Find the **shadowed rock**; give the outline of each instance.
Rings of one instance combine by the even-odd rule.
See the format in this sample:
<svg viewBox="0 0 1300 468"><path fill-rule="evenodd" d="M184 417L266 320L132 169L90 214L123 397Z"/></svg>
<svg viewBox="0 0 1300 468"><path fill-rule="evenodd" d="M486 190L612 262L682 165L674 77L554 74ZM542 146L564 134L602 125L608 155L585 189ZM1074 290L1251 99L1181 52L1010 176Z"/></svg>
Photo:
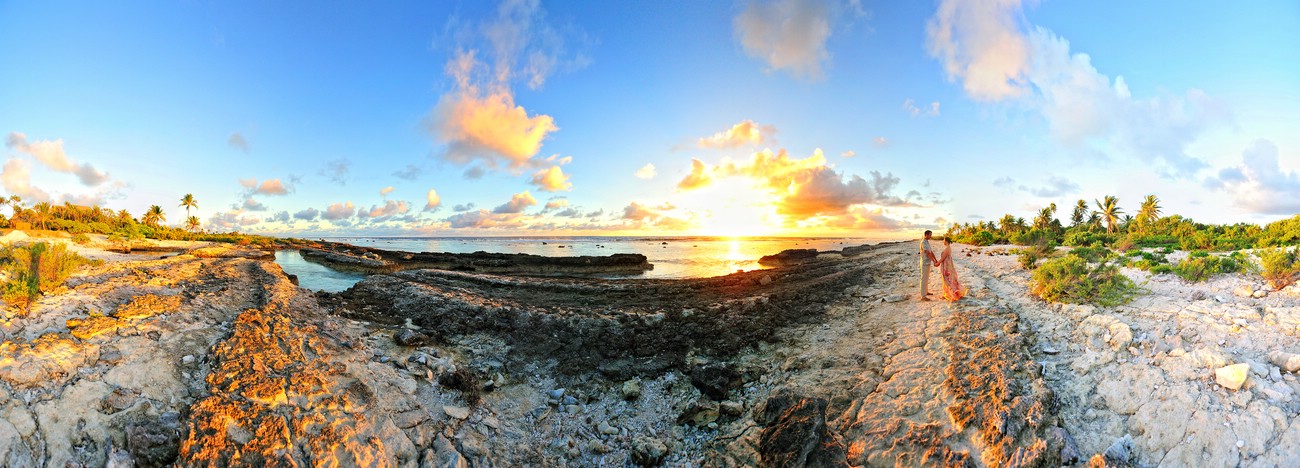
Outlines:
<svg viewBox="0 0 1300 468"><path fill-rule="evenodd" d="M811 398L789 388L783 388L776 391L756 412L755 421L766 426L760 436L758 450L762 467L841 467L848 466L846 449L840 439L827 428L826 419L827 400L823 398Z"/></svg>

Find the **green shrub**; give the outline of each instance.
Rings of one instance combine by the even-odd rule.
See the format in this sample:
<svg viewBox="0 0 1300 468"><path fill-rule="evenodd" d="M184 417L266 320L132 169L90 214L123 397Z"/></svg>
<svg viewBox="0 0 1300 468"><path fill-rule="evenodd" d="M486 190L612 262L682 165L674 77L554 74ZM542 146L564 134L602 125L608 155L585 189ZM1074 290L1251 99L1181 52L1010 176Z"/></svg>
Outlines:
<svg viewBox="0 0 1300 468"><path fill-rule="evenodd" d="M1259 247L1281 246L1288 245L1295 245L1300 242L1300 214L1291 218L1274 222L1269 224L1264 227L1257 243Z"/></svg>
<svg viewBox="0 0 1300 468"><path fill-rule="evenodd" d="M71 241L79 245L87 245L90 241L89 237L84 233L77 233L72 236Z"/></svg>
<svg viewBox="0 0 1300 468"><path fill-rule="evenodd" d="M1297 251L1283 247L1262 249L1257 252L1261 265L1263 278L1270 282L1275 289L1282 289L1296 281L1296 276L1300 271L1300 259Z"/></svg>
<svg viewBox="0 0 1300 468"><path fill-rule="evenodd" d="M1093 267L1084 258L1074 255L1067 255L1063 257L1046 261L1034 271L1030 292L1050 302L1081 303L1089 303L1105 306L1114 306L1130 302L1139 292L1138 287L1129 279L1120 273L1117 267L1103 263Z"/></svg>
<svg viewBox="0 0 1300 468"><path fill-rule="evenodd" d="M1031 270L1035 269L1037 261L1039 260L1039 255L1033 249L1021 249L1018 254L1018 259L1021 267L1027 270Z"/></svg>
<svg viewBox="0 0 1300 468"><path fill-rule="evenodd" d="M1170 274L1175 272L1173 266L1165 264L1150 266L1149 272L1154 275L1157 274Z"/></svg>
<svg viewBox="0 0 1300 468"><path fill-rule="evenodd" d="M4 299L6 303L26 311L38 297L59 287L76 268L87 262L84 258L67 250L65 244L48 244L41 242L29 246L4 248L1 256L0 266L7 274L7 279L2 286Z"/></svg>
<svg viewBox="0 0 1300 468"><path fill-rule="evenodd" d="M1105 247L1076 247L1068 252L1068 254L1080 257L1090 263L1097 263L1105 261L1113 257L1114 253L1109 249Z"/></svg>
<svg viewBox="0 0 1300 468"><path fill-rule="evenodd" d="M993 234L988 231L981 231L973 236L972 241L973 244L979 246L988 246L993 244L995 240Z"/></svg>
<svg viewBox="0 0 1300 468"><path fill-rule="evenodd" d="M1084 247L1109 245L1115 242L1117 236L1110 234L1093 232L1081 230L1076 230L1065 235L1064 245Z"/></svg>
<svg viewBox="0 0 1300 468"><path fill-rule="evenodd" d="M137 228L135 224L127 224L109 235L107 240L111 244L115 246L124 253L130 253L133 246L145 237Z"/></svg>
<svg viewBox="0 0 1300 468"><path fill-rule="evenodd" d="M1209 256L1208 252L1200 250L1196 250L1189 253L1190 258L1204 258Z"/></svg>

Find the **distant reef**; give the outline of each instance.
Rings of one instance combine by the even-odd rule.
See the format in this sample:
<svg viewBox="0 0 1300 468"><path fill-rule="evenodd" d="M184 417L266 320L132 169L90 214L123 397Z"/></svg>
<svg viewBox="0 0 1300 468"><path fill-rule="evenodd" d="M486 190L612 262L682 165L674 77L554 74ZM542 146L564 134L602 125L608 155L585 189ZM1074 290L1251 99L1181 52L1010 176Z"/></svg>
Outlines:
<svg viewBox="0 0 1300 468"><path fill-rule="evenodd" d="M482 251L471 253L418 253L384 250L338 243L321 243L318 247L299 249L303 258L335 269L369 274L386 273L417 269L432 269L480 273L549 276L628 274L638 274L654 268L645 255L638 254L616 254L601 256L552 257L528 254L491 253Z"/></svg>
<svg viewBox="0 0 1300 468"><path fill-rule="evenodd" d="M798 264L823 258L841 258L854 257L873 249L875 245L861 245L842 248L841 250L819 251L815 249L787 249L776 254L763 256L758 260L758 264L768 267L777 267ZM875 244L884 245L893 244L898 242Z"/></svg>

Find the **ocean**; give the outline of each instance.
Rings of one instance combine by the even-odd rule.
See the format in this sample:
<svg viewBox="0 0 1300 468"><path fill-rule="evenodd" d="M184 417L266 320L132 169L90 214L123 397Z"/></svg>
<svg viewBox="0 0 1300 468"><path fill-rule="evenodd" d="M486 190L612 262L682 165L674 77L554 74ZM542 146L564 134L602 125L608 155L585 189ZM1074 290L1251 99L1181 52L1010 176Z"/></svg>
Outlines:
<svg viewBox="0 0 1300 468"><path fill-rule="evenodd" d="M325 238L325 240L395 251L469 253L480 251L499 253L522 253L549 256L601 256L619 253L638 253L646 256L654 268L639 275L614 277L619 278L683 278L719 276L742 270L764 269L757 261L760 257L789 249L838 250L845 247L878 243L886 240L865 238L727 237L663 237L643 236L623 237L593 236L589 237L445 237L433 238L355 237ZM277 252L276 260L287 273L298 275L301 287L315 290L338 291L346 289L364 276L335 271L321 265L307 262L295 251Z"/></svg>

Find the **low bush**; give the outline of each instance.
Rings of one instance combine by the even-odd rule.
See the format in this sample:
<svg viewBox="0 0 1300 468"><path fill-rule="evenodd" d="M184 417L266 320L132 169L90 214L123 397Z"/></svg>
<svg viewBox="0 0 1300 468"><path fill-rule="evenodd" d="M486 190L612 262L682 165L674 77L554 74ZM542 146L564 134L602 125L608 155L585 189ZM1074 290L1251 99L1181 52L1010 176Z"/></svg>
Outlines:
<svg viewBox="0 0 1300 468"><path fill-rule="evenodd" d="M89 237L84 233L77 233L72 236L71 241L79 245L87 245L90 241Z"/></svg>
<svg viewBox="0 0 1300 468"><path fill-rule="evenodd" d="M1088 303L1104 306L1114 306L1130 302L1141 291L1132 281L1120 273L1117 267L1103 262L1092 267L1087 260L1077 255L1066 256L1046 261L1034 271L1031 286L1032 293L1049 302Z"/></svg>
<svg viewBox="0 0 1300 468"><path fill-rule="evenodd" d="M1084 259L1090 263L1097 263L1105 261L1113 257L1114 253L1106 247L1076 247L1068 252L1069 255L1077 256Z"/></svg>
<svg viewBox="0 0 1300 468"><path fill-rule="evenodd" d="M973 245L982 246L987 246L991 245L996 241L992 233L988 231L980 231L972 237L971 241Z"/></svg>
<svg viewBox="0 0 1300 468"><path fill-rule="evenodd" d="M1149 272L1154 275L1159 274L1171 274L1175 272L1173 266L1165 264L1161 264L1150 267Z"/></svg>
<svg viewBox="0 0 1300 468"><path fill-rule="evenodd" d="M1297 251L1283 247L1257 250L1262 269L1261 274L1275 289L1282 289L1296 282L1296 277L1300 272L1300 256Z"/></svg>
<svg viewBox="0 0 1300 468"><path fill-rule="evenodd" d="M0 286L3 290L3 299L11 306L20 308L25 311L30 310L30 304L43 294L52 291L61 285L76 268L87 263L86 259L66 249L64 244L51 245L41 242L29 246L15 247L7 247L0 251L0 266L7 274L7 280Z"/></svg>
<svg viewBox="0 0 1300 468"><path fill-rule="evenodd" d="M1217 274L1224 274L1235 273L1243 270L1243 263L1249 263L1241 261L1237 257L1227 256L1222 257L1205 255L1198 255L1194 254L1183 260L1172 268L1174 274L1189 282L1202 282Z"/></svg>

